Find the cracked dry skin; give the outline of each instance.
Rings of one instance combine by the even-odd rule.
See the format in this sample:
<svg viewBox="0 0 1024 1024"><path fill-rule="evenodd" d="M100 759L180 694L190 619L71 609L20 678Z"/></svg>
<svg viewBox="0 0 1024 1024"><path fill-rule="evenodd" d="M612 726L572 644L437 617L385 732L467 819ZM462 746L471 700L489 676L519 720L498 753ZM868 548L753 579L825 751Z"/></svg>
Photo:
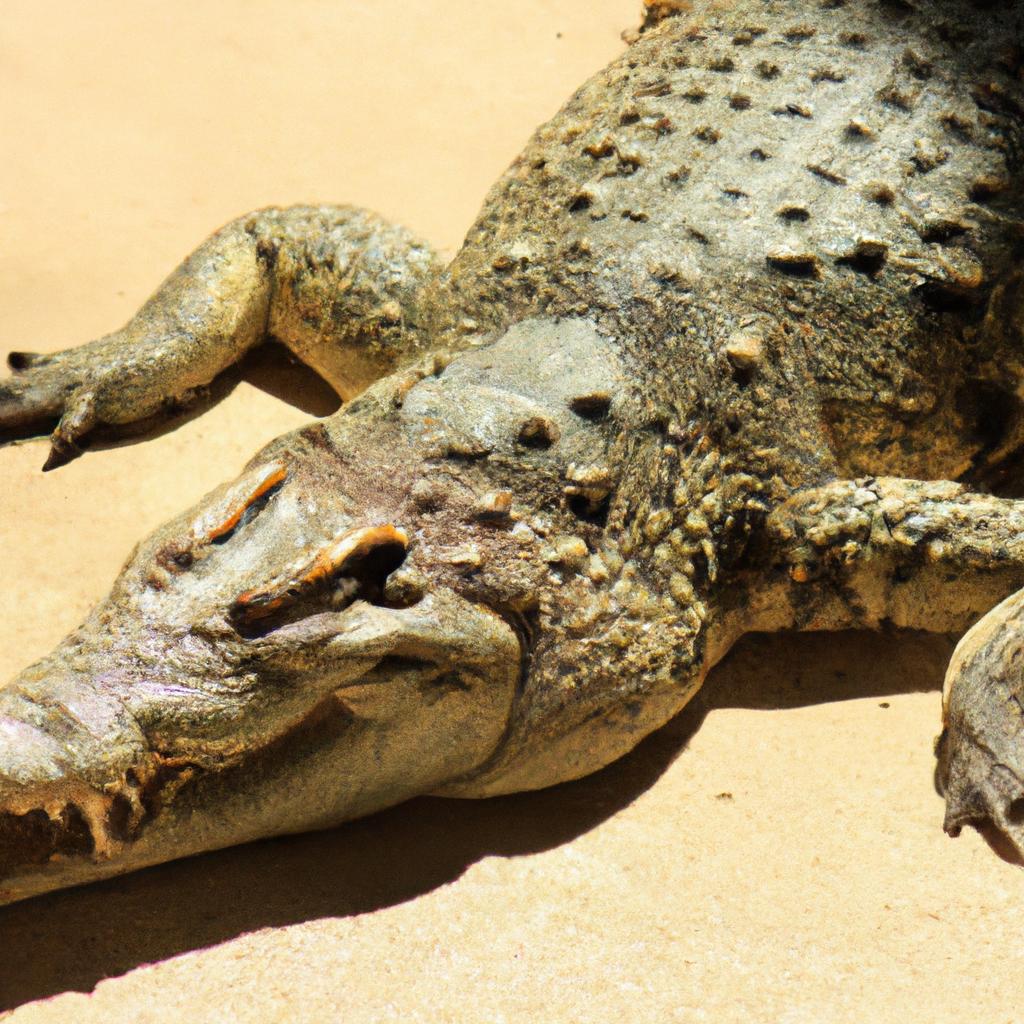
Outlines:
<svg viewBox="0 0 1024 1024"><path fill-rule="evenodd" d="M87 346L52 355L10 354L13 376L0 383L0 430L8 440L52 432L48 469L78 455L90 442L143 430L195 399L214 376L270 337L287 345L349 400L335 416L273 442L232 482L139 545L109 596L67 641L0 691L0 902L257 837L326 826L426 793L478 797L549 785L600 769L681 709L728 647L747 631L896 626L967 633L949 670L939 751L949 830L991 821L1024 851L1024 622L1024 504L1024 378L1021 189L1023 15L1019 7L952 0L763 0L729 3L649 3L644 31L622 57L583 86L494 186L460 253L446 268L422 241L364 211L328 206L257 211L227 226L198 249L124 328Z"/></svg>

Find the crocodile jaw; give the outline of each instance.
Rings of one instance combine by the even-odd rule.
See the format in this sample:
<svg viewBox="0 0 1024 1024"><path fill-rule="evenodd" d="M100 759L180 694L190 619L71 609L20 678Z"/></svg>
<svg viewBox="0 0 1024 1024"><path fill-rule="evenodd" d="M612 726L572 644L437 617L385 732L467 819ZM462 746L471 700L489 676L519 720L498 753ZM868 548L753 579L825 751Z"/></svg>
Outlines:
<svg viewBox="0 0 1024 1024"><path fill-rule="evenodd" d="M83 651L80 637L72 638L0 691L0 904L257 838L327 827L386 807L470 773L491 754L504 734L520 670L519 640L497 614L441 591L406 609L383 608L359 601L339 613L327 613L281 627L274 638L279 660L267 659L263 686L231 687L224 680L148 679L120 671L110 650ZM280 671L282 652L311 652L317 652L314 670L290 677L286 690L304 690L304 698L283 718L271 676ZM215 690L220 713L237 723L224 739L201 736ZM181 723L179 743L168 743L168 721ZM159 702L159 726L149 707Z"/></svg>

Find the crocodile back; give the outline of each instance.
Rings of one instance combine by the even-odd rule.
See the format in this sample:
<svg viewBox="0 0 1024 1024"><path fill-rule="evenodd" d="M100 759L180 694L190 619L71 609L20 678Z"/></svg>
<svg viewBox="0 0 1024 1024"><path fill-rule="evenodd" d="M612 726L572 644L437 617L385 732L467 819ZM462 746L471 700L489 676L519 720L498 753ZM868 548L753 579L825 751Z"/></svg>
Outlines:
<svg viewBox="0 0 1024 1024"><path fill-rule="evenodd" d="M452 331L493 332L526 315L589 316L624 338L651 393L677 407L692 406L695 393L714 394L733 418L756 421L756 409L732 394L721 355L743 332L761 335L773 366L760 373L761 405L786 400L801 424L822 423L830 450L852 470L962 475L994 441L977 437L994 386L1015 394L1017 385L992 384L990 362L1006 363L1019 348L1019 333L979 332L996 296L1005 310L1017 302L1007 291L1021 245L1022 8L954 0L913 3L896 0L770 0L745 4L701 3L645 33L619 60L589 81L535 137L493 189L448 274L445 300ZM895 415L909 425L907 436L887 443L878 426ZM808 394L794 398L795 380Z"/></svg>

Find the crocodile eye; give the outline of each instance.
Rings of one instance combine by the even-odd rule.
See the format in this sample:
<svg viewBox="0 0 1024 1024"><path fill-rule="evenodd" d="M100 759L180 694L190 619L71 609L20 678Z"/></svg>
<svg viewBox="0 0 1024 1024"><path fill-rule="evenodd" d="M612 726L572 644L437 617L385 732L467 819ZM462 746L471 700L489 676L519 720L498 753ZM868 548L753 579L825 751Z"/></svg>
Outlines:
<svg viewBox="0 0 1024 1024"><path fill-rule="evenodd" d="M197 539L202 543L224 544L243 526L254 519L266 506L270 500L281 488L287 476L287 471L283 465L273 464L264 471L246 490L228 505L219 521L204 524L196 530Z"/></svg>
<svg viewBox="0 0 1024 1024"><path fill-rule="evenodd" d="M190 569L208 545L224 545L245 525L255 519L282 487L287 477L287 470L283 464L275 462L246 477L231 491L226 499L207 512L194 524L187 538L168 543L156 553L156 562L163 569L173 573L180 573Z"/></svg>

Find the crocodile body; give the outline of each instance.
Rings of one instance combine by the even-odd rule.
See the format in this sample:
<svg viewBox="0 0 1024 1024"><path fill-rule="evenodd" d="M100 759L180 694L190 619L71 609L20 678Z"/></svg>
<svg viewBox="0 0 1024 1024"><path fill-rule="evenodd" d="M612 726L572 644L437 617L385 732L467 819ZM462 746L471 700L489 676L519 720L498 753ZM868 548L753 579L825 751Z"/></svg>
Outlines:
<svg viewBox="0 0 1024 1024"><path fill-rule="evenodd" d="M940 756L949 831L989 818L1020 843L1013 807L1024 789L1013 697L1024 569L1024 507L1012 497L1024 479L1024 293L1020 276L1023 11L955 1L761 0L742 4L649 4L646 32L543 126L491 192L459 255L444 268L423 242L365 212L334 206L259 211L227 226L186 261L122 331L54 357L12 353L15 376L0 385L0 430L22 437L53 426L50 469L77 455L88 441L161 418L264 338L280 339L350 399L335 416L272 443L242 475L140 545L106 602L59 648L0 693L0 901L263 835L329 825L424 792L477 797L554 784L601 768L681 709L728 647L748 630L870 628L886 623L945 632L972 628L951 667Z"/></svg>

